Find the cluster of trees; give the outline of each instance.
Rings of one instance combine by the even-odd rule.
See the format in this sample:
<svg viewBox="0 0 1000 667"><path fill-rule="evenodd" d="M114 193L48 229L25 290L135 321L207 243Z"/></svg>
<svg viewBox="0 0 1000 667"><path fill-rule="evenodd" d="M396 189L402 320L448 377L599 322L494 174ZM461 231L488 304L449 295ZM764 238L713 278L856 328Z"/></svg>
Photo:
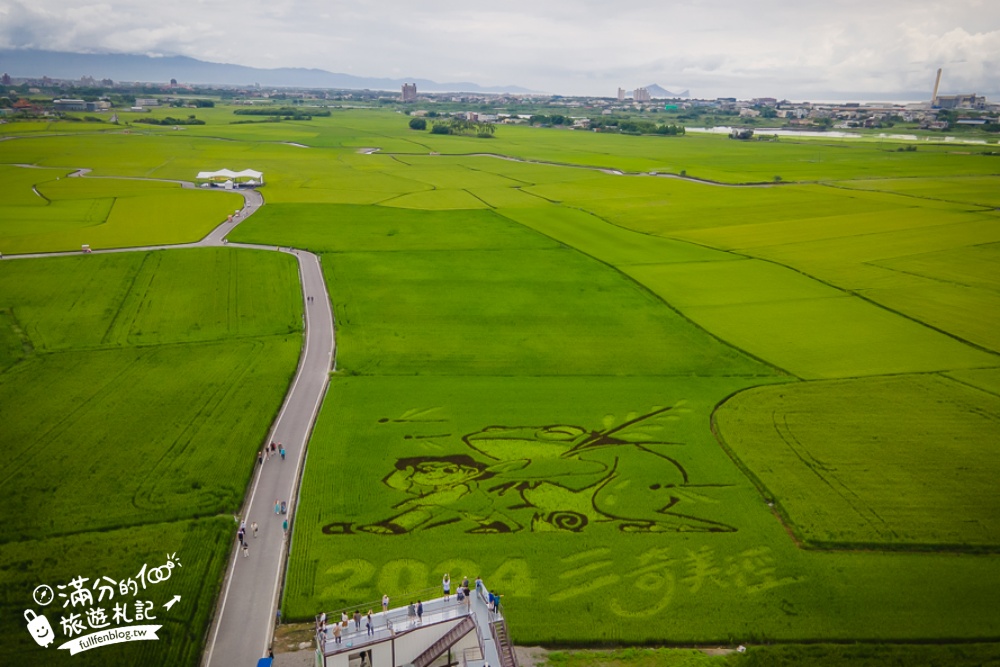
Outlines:
<svg viewBox="0 0 1000 667"><path fill-rule="evenodd" d="M435 122L431 129L431 134L462 135L472 135L482 138L489 138L494 135L496 128L494 123L467 120L458 118L452 118L446 121ZM425 130L428 122L423 118L414 118L409 121L409 128L416 130Z"/></svg>
<svg viewBox="0 0 1000 667"><path fill-rule="evenodd" d="M630 119L620 119L611 117L612 118L591 119L590 128L605 132L619 132L623 134L637 135L648 134L671 136L685 135L685 129L682 125L666 124L658 124L651 121Z"/></svg>
<svg viewBox="0 0 1000 667"><path fill-rule="evenodd" d="M331 112L327 110L310 109L309 111L286 106L280 107L256 107L234 110L234 115L265 116L280 117L285 120L311 120L313 116L322 117L327 117L331 116Z"/></svg>
<svg viewBox="0 0 1000 667"><path fill-rule="evenodd" d="M572 119L566 116L559 114L546 115L536 114L530 117L529 122L531 125L550 126L555 126L572 125Z"/></svg>
<svg viewBox="0 0 1000 667"><path fill-rule="evenodd" d="M193 99L189 100L181 99L176 99L171 102L170 106L175 107L182 107L192 105L198 108L213 108L215 104L214 100L204 99Z"/></svg>
<svg viewBox="0 0 1000 667"><path fill-rule="evenodd" d="M138 123L167 126L182 125L204 125L206 121L198 119L193 115L191 115L184 119L180 119L167 116L167 117L161 119L153 118L141 118L134 121Z"/></svg>

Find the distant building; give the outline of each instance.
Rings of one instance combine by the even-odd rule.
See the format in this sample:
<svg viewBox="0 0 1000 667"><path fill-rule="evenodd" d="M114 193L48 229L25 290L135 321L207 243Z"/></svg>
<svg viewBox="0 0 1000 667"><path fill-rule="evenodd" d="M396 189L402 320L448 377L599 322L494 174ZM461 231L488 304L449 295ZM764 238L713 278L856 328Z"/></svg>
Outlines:
<svg viewBox="0 0 1000 667"><path fill-rule="evenodd" d="M626 94L626 90L620 87L619 87L617 91L617 98L619 102L623 102L625 98Z"/></svg>
<svg viewBox="0 0 1000 667"><path fill-rule="evenodd" d="M2 83L2 85L10 85L11 83L11 78L9 74L5 73L2 75L2 79L0 79L0 83Z"/></svg>
<svg viewBox="0 0 1000 667"><path fill-rule="evenodd" d="M159 102L156 98L137 98L135 102L135 107L154 107L158 106Z"/></svg>
<svg viewBox="0 0 1000 667"><path fill-rule="evenodd" d="M87 111L87 105L85 101L80 99L55 99L53 102L53 106L56 111Z"/></svg>
<svg viewBox="0 0 1000 667"><path fill-rule="evenodd" d="M938 95L936 99L936 106L942 109L985 109L986 105L986 98L975 94L958 94L956 95Z"/></svg>
<svg viewBox="0 0 1000 667"><path fill-rule="evenodd" d="M649 92L646 88L636 88L633 93L633 98L634 102L639 103L647 102L647 103L651 101L651 96Z"/></svg>
<svg viewBox="0 0 1000 667"><path fill-rule="evenodd" d="M415 102L417 95L417 88L415 83L409 84L402 84L402 102Z"/></svg>

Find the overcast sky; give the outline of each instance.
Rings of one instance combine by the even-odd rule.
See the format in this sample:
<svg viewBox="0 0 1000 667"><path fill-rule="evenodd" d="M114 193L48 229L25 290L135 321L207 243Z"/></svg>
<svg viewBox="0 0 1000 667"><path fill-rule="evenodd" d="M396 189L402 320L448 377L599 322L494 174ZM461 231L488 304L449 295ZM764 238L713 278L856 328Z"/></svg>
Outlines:
<svg viewBox="0 0 1000 667"><path fill-rule="evenodd" d="M944 67L941 93L974 92L1000 98L1000 0L690 0L677 4L664 0L635 0L625 3L591 0L259 0L158 2L147 0L0 0L0 48L29 48L82 52L113 52L187 56L210 61L265 67L311 67L363 76L425 78L440 82L469 81L485 85L518 85L546 92L611 96L618 90L656 83L674 92L689 89L694 97L755 96L802 99L841 94L852 97L926 91L928 98L937 67Z"/></svg>

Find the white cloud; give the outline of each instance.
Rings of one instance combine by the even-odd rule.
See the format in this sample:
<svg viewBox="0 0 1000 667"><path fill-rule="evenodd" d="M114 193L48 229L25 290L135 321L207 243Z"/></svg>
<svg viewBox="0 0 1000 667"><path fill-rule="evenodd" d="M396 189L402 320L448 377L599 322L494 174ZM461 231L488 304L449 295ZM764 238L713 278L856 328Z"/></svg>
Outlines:
<svg viewBox="0 0 1000 667"><path fill-rule="evenodd" d="M266 67L313 67L370 76L410 76L445 81L470 80L485 84L514 84L561 93L613 94L619 85L630 88L655 82L704 96L723 95L797 97L833 91L878 93L930 89L936 67L945 67L942 91L1000 93L1000 6L985 0L956 0L945 5L927 0L829 0L823 3L796 3L785 0L689 0L681 5L650 0L615 5L595 0L507 0L494 4L433 0L241 0L238 5L201 0L180 5L133 0L78 1L70 8L64 0L0 0L0 47L163 54Z"/></svg>

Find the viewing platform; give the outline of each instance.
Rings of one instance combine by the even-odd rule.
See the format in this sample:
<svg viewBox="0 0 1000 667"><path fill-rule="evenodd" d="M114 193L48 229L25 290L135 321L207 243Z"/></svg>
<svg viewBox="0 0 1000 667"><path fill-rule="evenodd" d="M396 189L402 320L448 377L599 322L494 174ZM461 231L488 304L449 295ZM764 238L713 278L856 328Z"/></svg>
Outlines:
<svg viewBox="0 0 1000 667"><path fill-rule="evenodd" d="M317 624L316 641L316 664L321 667L432 667L460 664L464 667L518 667L504 617L502 604L498 602L492 610L489 603L490 593L482 584L479 589L470 589L470 597L460 602L455 594L423 601L423 617L409 616L409 597L402 606L372 614L373 634L367 630L367 608L355 608L328 613L325 632ZM346 628L342 624L339 644L334 637L334 623L341 623L341 612L347 612L349 619ZM355 609L362 613L360 629L356 629L353 614Z"/></svg>

